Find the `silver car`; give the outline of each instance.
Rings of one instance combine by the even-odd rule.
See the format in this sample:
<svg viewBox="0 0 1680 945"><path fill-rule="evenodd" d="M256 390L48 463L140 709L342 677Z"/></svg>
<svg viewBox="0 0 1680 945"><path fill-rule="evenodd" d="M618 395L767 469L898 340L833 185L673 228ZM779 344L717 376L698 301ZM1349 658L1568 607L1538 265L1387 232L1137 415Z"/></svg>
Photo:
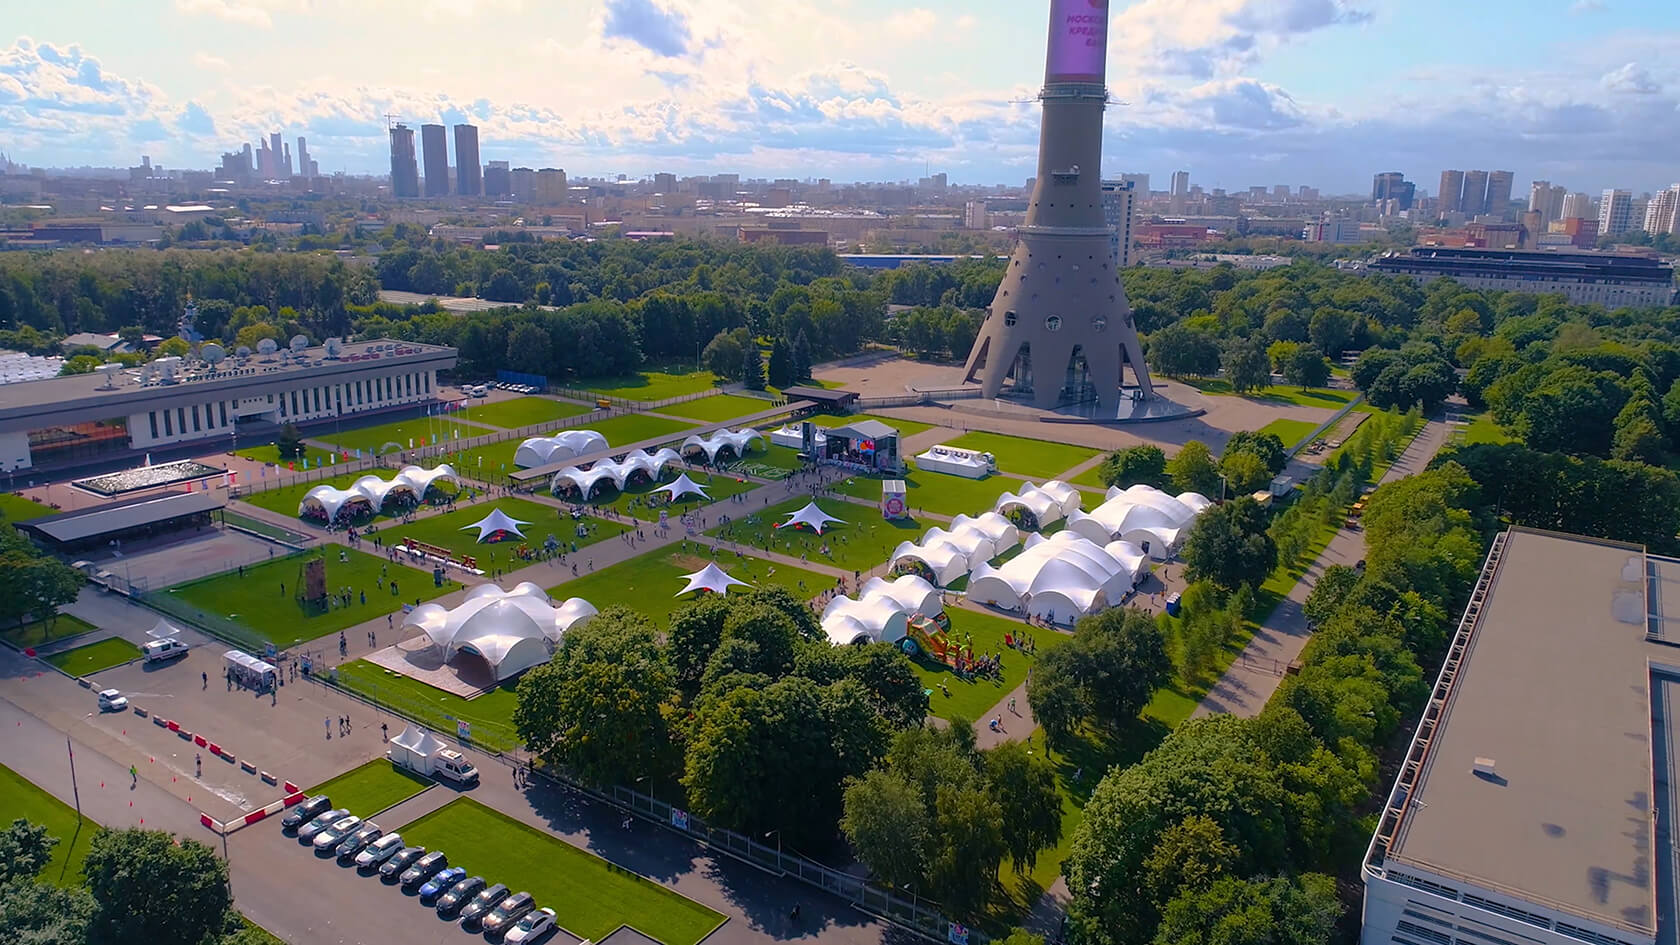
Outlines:
<svg viewBox="0 0 1680 945"><path fill-rule="evenodd" d="M356 831L362 822L361 818L351 815L342 818L319 832L313 839L313 845L318 852L330 852L346 837Z"/></svg>

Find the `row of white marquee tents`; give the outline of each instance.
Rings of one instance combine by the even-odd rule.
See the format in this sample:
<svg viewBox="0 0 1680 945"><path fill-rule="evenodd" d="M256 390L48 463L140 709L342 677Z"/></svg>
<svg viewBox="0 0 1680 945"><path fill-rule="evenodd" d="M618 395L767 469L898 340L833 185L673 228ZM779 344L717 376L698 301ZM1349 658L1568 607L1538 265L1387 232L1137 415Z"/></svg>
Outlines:
<svg viewBox="0 0 1680 945"><path fill-rule="evenodd" d="M417 501L423 499L428 489L441 480L459 481L455 470L447 462L429 470L413 465L403 467L390 481L371 474L358 478L347 488L342 489L329 485L316 486L308 491L300 502L298 514L303 516L313 507L324 511L329 521L336 517L339 510L352 503L367 503L375 513L380 510L387 499L393 495L403 493L410 495Z"/></svg>
<svg viewBox="0 0 1680 945"><path fill-rule="evenodd" d="M553 435L527 438L521 442L514 455L514 465L524 468L541 466L608 450L611 446L604 436L592 429L564 430ZM765 435L753 429L721 429L709 435L692 435L683 440L676 453L679 457L696 452L703 453L709 462L715 462L720 451L729 449L738 457L743 456L754 441L762 444ZM659 449L659 454L672 451Z"/></svg>

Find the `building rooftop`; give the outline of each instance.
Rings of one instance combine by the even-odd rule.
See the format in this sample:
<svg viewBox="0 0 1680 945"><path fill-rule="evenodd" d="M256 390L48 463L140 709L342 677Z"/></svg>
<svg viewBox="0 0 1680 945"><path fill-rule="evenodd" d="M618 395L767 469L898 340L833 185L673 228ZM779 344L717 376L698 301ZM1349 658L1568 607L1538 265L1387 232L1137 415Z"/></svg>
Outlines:
<svg viewBox="0 0 1680 945"><path fill-rule="evenodd" d="M1649 938L1673 915L1673 884L1658 881L1659 858L1655 845L1654 807L1668 804L1668 777L1653 778L1652 662L1680 656L1660 639L1669 607L1660 599L1662 582L1680 580L1680 563L1649 557L1634 546L1512 528L1459 633L1464 653L1444 671L1429 712L1408 757L1420 761L1406 802L1404 773L1393 803L1403 809L1380 865L1387 870L1409 866ZM1669 737L1659 716L1654 730L1665 745Z"/></svg>
<svg viewBox="0 0 1680 945"><path fill-rule="evenodd" d="M1373 268L1397 272L1427 272L1473 274L1479 271L1504 274L1522 274L1538 278L1582 281L1612 279L1623 281L1668 284L1673 280L1673 267L1651 257L1603 253L1539 251L1445 247L1414 247L1409 252L1384 255L1371 263Z"/></svg>

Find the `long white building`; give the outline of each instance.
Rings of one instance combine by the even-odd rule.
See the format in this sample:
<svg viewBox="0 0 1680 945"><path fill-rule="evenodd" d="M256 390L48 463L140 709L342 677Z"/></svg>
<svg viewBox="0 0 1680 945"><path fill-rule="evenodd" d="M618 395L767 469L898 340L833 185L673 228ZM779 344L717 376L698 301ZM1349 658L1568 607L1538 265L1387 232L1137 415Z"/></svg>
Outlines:
<svg viewBox="0 0 1680 945"><path fill-rule="evenodd" d="M1410 276L1421 283L1446 276L1470 288L1543 294L1560 294L1576 303L1601 305L1607 308L1665 306L1671 304L1675 293L1672 267L1653 258L1603 253L1529 251L1428 247L1415 247L1407 253L1390 253L1371 262L1371 271Z"/></svg>

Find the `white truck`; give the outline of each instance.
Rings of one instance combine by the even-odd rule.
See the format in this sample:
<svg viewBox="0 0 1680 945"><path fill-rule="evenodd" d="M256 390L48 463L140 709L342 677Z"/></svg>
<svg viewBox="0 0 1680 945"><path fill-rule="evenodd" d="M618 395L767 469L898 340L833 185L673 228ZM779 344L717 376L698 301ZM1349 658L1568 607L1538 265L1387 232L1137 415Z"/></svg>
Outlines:
<svg viewBox="0 0 1680 945"><path fill-rule="evenodd" d="M397 766L422 774L466 786L476 785L480 774L460 752L449 748L429 732L411 725L391 740L387 756Z"/></svg>

